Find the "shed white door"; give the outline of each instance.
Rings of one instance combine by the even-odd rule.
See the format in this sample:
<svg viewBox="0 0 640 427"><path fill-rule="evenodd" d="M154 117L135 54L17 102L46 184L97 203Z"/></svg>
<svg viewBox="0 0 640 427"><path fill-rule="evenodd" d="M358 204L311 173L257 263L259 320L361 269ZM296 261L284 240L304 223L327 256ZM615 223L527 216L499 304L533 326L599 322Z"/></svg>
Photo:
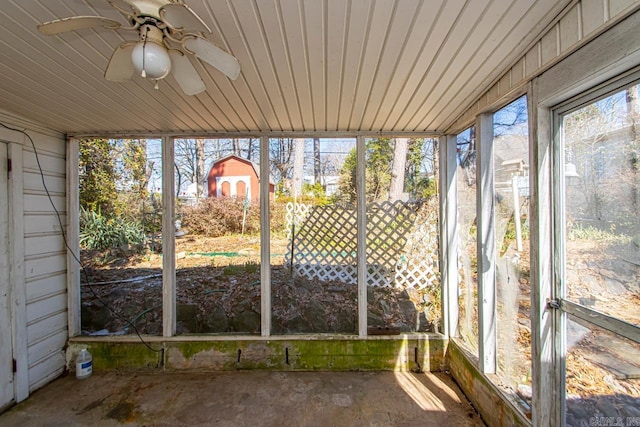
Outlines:
<svg viewBox="0 0 640 427"><path fill-rule="evenodd" d="M12 331L10 310L11 292L9 269L9 246L8 231L9 227L8 214L8 185L7 144L0 142L0 410L14 401L14 388Z"/></svg>

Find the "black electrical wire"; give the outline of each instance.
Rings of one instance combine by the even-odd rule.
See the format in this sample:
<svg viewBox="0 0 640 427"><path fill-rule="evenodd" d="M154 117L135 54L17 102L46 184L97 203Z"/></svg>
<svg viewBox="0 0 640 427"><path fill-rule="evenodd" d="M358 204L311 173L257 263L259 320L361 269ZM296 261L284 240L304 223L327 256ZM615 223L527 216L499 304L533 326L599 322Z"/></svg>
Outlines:
<svg viewBox="0 0 640 427"><path fill-rule="evenodd" d="M58 223L60 227L65 247L80 267L85 278L85 283L90 284L90 279L85 267L77 255L73 251L68 242L64 226L61 219L61 216L53 201L47 186L43 171L35 144L30 135L24 130L12 127L0 122L0 126L9 130L22 133L30 141L35 157L36 162L45 192L50 203L55 213ZM158 353L164 351L164 348L156 349L144 340L136 326L131 322L116 312L95 292L91 286L87 286L95 298L115 316L127 324L132 327L141 343L149 350Z"/></svg>

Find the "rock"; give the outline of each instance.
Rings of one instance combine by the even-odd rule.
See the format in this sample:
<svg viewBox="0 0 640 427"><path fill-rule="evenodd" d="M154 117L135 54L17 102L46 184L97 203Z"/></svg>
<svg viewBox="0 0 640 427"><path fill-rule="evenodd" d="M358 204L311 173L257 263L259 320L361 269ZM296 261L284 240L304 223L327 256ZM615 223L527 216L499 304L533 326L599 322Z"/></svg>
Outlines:
<svg viewBox="0 0 640 427"><path fill-rule="evenodd" d="M241 311L236 314L230 322L230 327L233 332L248 333L253 333L260 332L261 322L261 318L260 314L253 311Z"/></svg>
<svg viewBox="0 0 640 427"><path fill-rule="evenodd" d="M587 412L583 405L583 400L578 397L571 398L570 396L567 396L567 403L566 401L567 409L567 413L573 415L575 420L574 425L579 425L579 420L583 419L588 420L591 415Z"/></svg>
<svg viewBox="0 0 640 427"><path fill-rule="evenodd" d="M217 333L222 332L226 332L228 328L228 319L225 311L222 306L217 305L209 312L204 316L203 322L204 326L207 330L201 332Z"/></svg>
<svg viewBox="0 0 640 427"><path fill-rule="evenodd" d="M635 407L631 405L635 405L633 402L630 402L626 404L621 408L621 415L627 417L634 417L640 420L640 407ZM640 402L636 401L635 404L636 405L640 405ZM628 399L631 400L635 400L632 398Z"/></svg>
<svg viewBox="0 0 640 427"><path fill-rule="evenodd" d="M417 332L440 332L436 330L432 330L434 329L434 327L430 321L428 321L424 312L420 312L418 316Z"/></svg>
<svg viewBox="0 0 640 427"><path fill-rule="evenodd" d="M94 331L105 329L111 318L111 314L108 309L108 308L99 303L91 303L83 302L81 306L81 325L83 330Z"/></svg>
<svg viewBox="0 0 640 427"><path fill-rule="evenodd" d="M416 289L411 287L409 287L404 290L403 295L406 295L411 300L416 302L420 301L422 297L421 297L420 293L421 292Z"/></svg>
<svg viewBox="0 0 640 427"><path fill-rule="evenodd" d="M401 315L406 321L415 325L417 316L415 304L409 300L398 300L398 304Z"/></svg>
<svg viewBox="0 0 640 427"><path fill-rule="evenodd" d="M606 290L610 293L614 295L622 295L626 293L627 289L624 284L619 281L615 279L609 278L605 278L604 282Z"/></svg>
<svg viewBox="0 0 640 427"><path fill-rule="evenodd" d="M617 417L619 414L617 409L613 403L611 399L604 397L597 400L596 407L605 417Z"/></svg>
<svg viewBox="0 0 640 427"><path fill-rule="evenodd" d="M281 332L286 333L300 333L309 332L310 330L308 323L298 312L290 319L284 323Z"/></svg>
<svg viewBox="0 0 640 427"><path fill-rule="evenodd" d="M197 316L198 308L197 304L182 304L178 303L176 306L176 317L177 321L189 321L193 319Z"/></svg>
<svg viewBox="0 0 640 427"><path fill-rule="evenodd" d="M305 311L305 316L308 320L311 328L311 332L328 332L327 315L324 308L319 302L315 301L311 301L310 305Z"/></svg>
<svg viewBox="0 0 640 427"><path fill-rule="evenodd" d="M386 300L382 299L378 302L378 305L380 308L384 316L384 317L388 317L391 313L391 308L389 304Z"/></svg>
<svg viewBox="0 0 640 427"><path fill-rule="evenodd" d="M369 326L383 326L384 322L382 318L374 313L373 314L370 310L367 315L367 321Z"/></svg>
<svg viewBox="0 0 640 427"><path fill-rule="evenodd" d="M336 320L336 324L332 332L343 333L356 333L356 314L346 310L341 310L338 314Z"/></svg>

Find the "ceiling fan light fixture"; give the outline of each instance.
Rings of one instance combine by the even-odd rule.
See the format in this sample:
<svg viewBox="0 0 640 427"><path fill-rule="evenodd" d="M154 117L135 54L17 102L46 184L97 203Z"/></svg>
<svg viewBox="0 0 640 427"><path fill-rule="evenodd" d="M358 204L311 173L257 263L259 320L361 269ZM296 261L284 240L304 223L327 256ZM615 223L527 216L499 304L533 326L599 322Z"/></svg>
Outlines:
<svg viewBox="0 0 640 427"><path fill-rule="evenodd" d="M148 40L144 40L137 43L131 53L131 57L134 67L142 77L157 80L165 78L169 73L171 69L171 60L166 48L154 42Z"/></svg>

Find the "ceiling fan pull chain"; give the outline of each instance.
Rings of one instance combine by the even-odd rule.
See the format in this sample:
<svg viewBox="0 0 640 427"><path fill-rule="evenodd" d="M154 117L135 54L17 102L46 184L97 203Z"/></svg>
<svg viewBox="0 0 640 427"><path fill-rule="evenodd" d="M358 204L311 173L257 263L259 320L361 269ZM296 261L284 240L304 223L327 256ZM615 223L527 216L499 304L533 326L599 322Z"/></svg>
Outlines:
<svg viewBox="0 0 640 427"><path fill-rule="evenodd" d="M143 51L142 58L142 67L141 76L142 78L146 78L145 64L145 51L149 29L149 27L145 25L145 34L142 36L143 40L142 53Z"/></svg>

